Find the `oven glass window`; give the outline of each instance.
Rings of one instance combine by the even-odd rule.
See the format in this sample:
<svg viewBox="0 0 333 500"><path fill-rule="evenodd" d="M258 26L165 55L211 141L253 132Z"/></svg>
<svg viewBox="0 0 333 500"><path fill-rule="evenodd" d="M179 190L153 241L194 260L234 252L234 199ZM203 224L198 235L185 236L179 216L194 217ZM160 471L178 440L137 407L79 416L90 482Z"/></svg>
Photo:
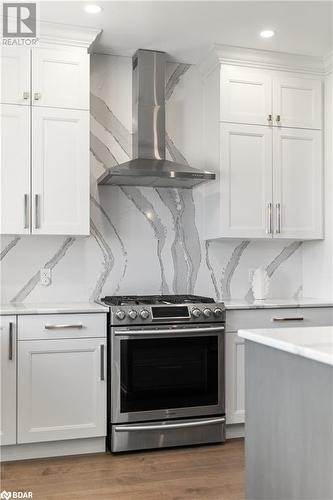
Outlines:
<svg viewBox="0 0 333 500"><path fill-rule="evenodd" d="M121 412L129 412L212 405L218 404L218 336L203 336L194 338L187 337L151 339L134 339L121 341Z"/></svg>

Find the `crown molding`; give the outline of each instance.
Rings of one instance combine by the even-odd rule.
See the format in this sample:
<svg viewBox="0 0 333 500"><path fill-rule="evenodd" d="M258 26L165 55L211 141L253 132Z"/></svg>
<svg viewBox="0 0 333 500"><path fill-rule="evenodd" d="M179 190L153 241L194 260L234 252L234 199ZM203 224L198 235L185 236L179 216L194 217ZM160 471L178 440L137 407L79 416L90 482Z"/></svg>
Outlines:
<svg viewBox="0 0 333 500"><path fill-rule="evenodd" d="M39 21L39 41L43 43L48 43L78 47L89 49L101 33L102 30L94 28L88 28L51 22Z"/></svg>
<svg viewBox="0 0 333 500"><path fill-rule="evenodd" d="M210 50L206 58L200 62L198 66L200 71L204 78L207 78L212 71L218 66L222 64L229 65L234 65L273 70L279 70L317 75L325 75L325 66L323 58L319 57L308 56L279 52L269 51L224 45L213 45Z"/></svg>

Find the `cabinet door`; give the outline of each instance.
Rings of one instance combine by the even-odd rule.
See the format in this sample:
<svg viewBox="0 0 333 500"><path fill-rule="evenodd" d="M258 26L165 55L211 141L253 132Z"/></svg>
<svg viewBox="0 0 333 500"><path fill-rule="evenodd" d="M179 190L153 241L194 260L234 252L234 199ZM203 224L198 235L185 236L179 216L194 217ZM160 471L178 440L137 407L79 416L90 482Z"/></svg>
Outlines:
<svg viewBox="0 0 333 500"><path fill-rule="evenodd" d="M1 47L1 52L0 56L1 62L1 103L26 105L30 105L30 49L22 47Z"/></svg>
<svg viewBox="0 0 333 500"><path fill-rule="evenodd" d="M272 130L268 127L244 125L240 124L221 124L221 158L220 179L221 201L221 237L262 238L271 237L270 226L270 219L272 196Z"/></svg>
<svg viewBox="0 0 333 500"><path fill-rule="evenodd" d="M322 84L321 80L316 79L281 77L276 77L273 82L273 123L288 127L318 129L322 129ZM277 123L277 116L280 116L280 121Z"/></svg>
<svg viewBox="0 0 333 500"><path fill-rule="evenodd" d="M237 335L237 332L226 332L226 345L225 349L226 353L226 420L227 424L233 424L244 423L245 419L245 391L244 348L244 340Z"/></svg>
<svg viewBox="0 0 333 500"><path fill-rule="evenodd" d="M90 339L23 341L19 341L18 400L18 443L23 443L106 436L106 391L105 354L106 339Z"/></svg>
<svg viewBox="0 0 333 500"><path fill-rule="evenodd" d="M5 316L0 318L0 357L1 359L0 374L1 401L0 414L1 419L0 424L0 445L10 445L16 443L16 356L16 317Z"/></svg>
<svg viewBox="0 0 333 500"><path fill-rule="evenodd" d="M232 66L222 66L221 71L221 95L220 99L221 105L220 113L221 121L233 122L249 124L270 125L269 116L272 112L272 83L270 75L261 70L243 68Z"/></svg>
<svg viewBox="0 0 333 500"><path fill-rule="evenodd" d="M0 168L1 172L1 199L0 232L3 234L24 234L29 233L29 226L30 198L29 199L30 188L30 108L24 106L14 105L1 105L1 164Z"/></svg>
<svg viewBox="0 0 333 500"><path fill-rule="evenodd" d="M274 237L283 238L308 239L319 239L323 237L322 155L322 135L320 131L282 128L274 130L273 150L274 162L274 186L275 232Z"/></svg>
<svg viewBox="0 0 333 500"><path fill-rule="evenodd" d="M89 110L89 57L85 50L66 47L54 49L42 48L34 49L32 56L32 104L36 106L45 106L61 108L84 109Z"/></svg>
<svg viewBox="0 0 333 500"><path fill-rule="evenodd" d="M32 112L33 134L33 150L32 154L33 162L32 178L33 204L32 214L33 222L33 234L48 234L85 235L89 234L89 111L59 109L53 108L35 107Z"/></svg>

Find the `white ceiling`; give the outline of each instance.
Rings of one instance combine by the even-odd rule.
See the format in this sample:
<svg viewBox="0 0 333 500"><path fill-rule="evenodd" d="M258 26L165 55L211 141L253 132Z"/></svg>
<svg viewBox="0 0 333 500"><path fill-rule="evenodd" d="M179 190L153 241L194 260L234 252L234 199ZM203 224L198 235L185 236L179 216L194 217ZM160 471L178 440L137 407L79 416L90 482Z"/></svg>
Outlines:
<svg viewBox="0 0 333 500"><path fill-rule="evenodd" d="M327 1L232 1L163 1L145 2L87 0L87 2L76 1L56 2L41 1L39 17L43 20L75 25L102 28L103 32L98 42L94 48L94 52L124 55L131 55L138 48L154 49L167 52L170 60L196 63L213 43L297 53L316 56L325 56L333 50L333 1ZM86 3L97 3L104 9L98 14L87 14L83 8ZM273 28L276 32L276 36L268 40L261 39L258 33L265 28Z"/></svg>

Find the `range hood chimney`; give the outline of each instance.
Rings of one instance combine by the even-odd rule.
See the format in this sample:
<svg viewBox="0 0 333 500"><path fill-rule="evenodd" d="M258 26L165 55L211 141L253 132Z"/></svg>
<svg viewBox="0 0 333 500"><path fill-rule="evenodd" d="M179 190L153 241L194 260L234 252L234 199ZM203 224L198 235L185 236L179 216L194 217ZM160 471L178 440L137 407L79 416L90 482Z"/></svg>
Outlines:
<svg viewBox="0 0 333 500"><path fill-rule="evenodd" d="M109 167L98 180L98 184L105 185L143 186L158 187L173 187L190 188L207 181L215 179L215 174L194 168L165 159L165 75L166 53L140 49L134 55L132 60L133 76L133 153L134 159L116 166Z"/></svg>

